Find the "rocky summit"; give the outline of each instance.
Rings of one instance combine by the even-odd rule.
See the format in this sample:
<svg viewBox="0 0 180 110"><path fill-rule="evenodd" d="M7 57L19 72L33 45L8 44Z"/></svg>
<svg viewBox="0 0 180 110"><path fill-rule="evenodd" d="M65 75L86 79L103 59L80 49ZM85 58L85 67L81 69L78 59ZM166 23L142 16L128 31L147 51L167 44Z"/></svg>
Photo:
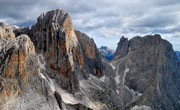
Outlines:
<svg viewBox="0 0 180 110"><path fill-rule="evenodd" d="M106 59L101 54L102 52L106 53L107 48L103 48L99 51L93 39L84 33L74 29L72 20L69 14L59 9L42 13L37 19L37 23L30 28L27 27L21 28L3 23L0 23L0 110L180 110L180 64L178 61L177 56L169 42L161 38L159 34L149 35L143 37L137 36L129 40L123 36L119 42L113 58L111 61Z"/></svg>

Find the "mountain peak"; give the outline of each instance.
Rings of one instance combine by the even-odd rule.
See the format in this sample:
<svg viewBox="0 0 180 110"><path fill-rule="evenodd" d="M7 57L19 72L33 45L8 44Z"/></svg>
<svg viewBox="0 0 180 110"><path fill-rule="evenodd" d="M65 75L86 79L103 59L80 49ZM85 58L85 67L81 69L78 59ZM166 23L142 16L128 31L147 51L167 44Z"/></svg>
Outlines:
<svg viewBox="0 0 180 110"><path fill-rule="evenodd" d="M180 73L179 65L176 54L175 53L173 49L171 44L167 41L162 39L161 36L156 34L157 35L149 35L142 37L138 36L133 38L128 41L127 39L121 38L120 42L118 43L118 47L116 51L115 58L112 62L119 66L114 67L120 69L116 69L116 70L118 74L123 77L120 77L120 82L118 83L124 84L129 91L132 92L132 89L137 94L141 93L143 94L142 99L138 101L133 103L132 102L131 108L132 107L134 103L136 103L140 104L145 103L149 105L151 105L152 108L156 108L156 105L160 107L161 108L169 108L174 109L174 103L176 106L176 99L170 98L172 97L178 97L178 93L180 90L177 86L174 86L179 83L180 76L179 71ZM158 94L168 94L169 98L165 99L164 100L164 96L158 96ZM159 97L155 100L148 100L153 97ZM170 102L169 106L168 104L163 105L163 103L168 103ZM136 96L139 97L138 95Z"/></svg>
<svg viewBox="0 0 180 110"><path fill-rule="evenodd" d="M15 26L11 26L7 24L0 22L0 38L6 40L10 39L15 38L15 33L13 31L18 28Z"/></svg>
<svg viewBox="0 0 180 110"><path fill-rule="evenodd" d="M119 42L115 53L115 57L116 57L120 58L125 56L126 54L127 56L128 50L128 45L129 47L128 42L128 38L126 38L123 36L122 36Z"/></svg>

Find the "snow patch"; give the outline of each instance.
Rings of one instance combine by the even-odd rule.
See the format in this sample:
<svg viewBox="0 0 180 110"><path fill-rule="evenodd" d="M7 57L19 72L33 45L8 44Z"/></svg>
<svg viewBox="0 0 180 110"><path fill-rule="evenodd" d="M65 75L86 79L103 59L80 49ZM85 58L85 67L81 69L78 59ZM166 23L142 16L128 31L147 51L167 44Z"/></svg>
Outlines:
<svg viewBox="0 0 180 110"><path fill-rule="evenodd" d="M140 105L136 105L130 109L133 110L152 110L151 107L145 105L139 106Z"/></svg>
<svg viewBox="0 0 180 110"><path fill-rule="evenodd" d="M116 68L111 62L110 64L113 70L117 69Z"/></svg>
<svg viewBox="0 0 180 110"><path fill-rule="evenodd" d="M125 82L125 80L126 75L129 71L129 69L126 64L126 68L124 72L123 79L123 86Z"/></svg>
<svg viewBox="0 0 180 110"><path fill-rule="evenodd" d="M137 92L132 89L131 89L127 86L125 84L125 78L127 74L130 70L127 66L126 64L126 68L124 72L123 79L123 84L126 88L127 89L136 96L139 97L143 96L142 95L142 93Z"/></svg>
<svg viewBox="0 0 180 110"><path fill-rule="evenodd" d="M41 71L40 75L44 80L45 78L45 80L48 84L50 87L52 92L54 93L55 91L56 90L52 79L48 78L45 77ZM41 70L45 70L45 65L46 63L44 59L43 54L39 54L36 56L38 56L40 63L40 70L43 69Z"/></svg>
<svg viewBox="0 0 180 110"><path fill-rule="evenodd" d="M140 97L144 94L138 92L135 92L138 97Z"/></svg>
<svg viewBox="0 0 180 110"><path fill-rule="evenodd" d="M44 77L43 73L40 73L41 77L46 80L45 75Z"/></svg>
<svg viewBox="0 0 180 110"><path fill-rule="evenodd" d="M49 78L50 82L50 86L53 93L56 91L53 81L50 79Z"/></svg>
<svg viewBox="0 0 180 110"><path fill-rule="evenodd" d="M105 82L105 76L103 76L99 79L103 82Z"/></svg>
<svg viewBox="0 0 180 110"><path fill-rule="evenodd" d="M138 97L140 97L144 94L134 91L134 90L129 88L128 86L124 85L127 90L128 90L133 94Z"/></svg>
<svg viewBox="0 0 180 110"><path fill-rule="evenodd" d="M73 95L60 88L58 88L57 91L61 96L62 99L64 103L69 104L76 104L80 103L80 101L76 99L75 99Z"/></svg>
<svg viewBox="0 0 180 110"><path fill-rule="evenodd" d="M119 94L119 90L116 90L116 93Z"/></svg>
<svg viewBox="0 0 180 110"><path fill-rule="evenodd" d="M120 75L119 75L115 77L116 84L120 84Z"/></svg>
<svg viewBox="0 0 180 110"><path fill-rule="evenodd" d="M40 74L43 79L45 79L45 80L48 84L50 87L52 92L54 93L56 90L53 82L52 79L49 78L48 80L43 74L43 73Z"/></svg>

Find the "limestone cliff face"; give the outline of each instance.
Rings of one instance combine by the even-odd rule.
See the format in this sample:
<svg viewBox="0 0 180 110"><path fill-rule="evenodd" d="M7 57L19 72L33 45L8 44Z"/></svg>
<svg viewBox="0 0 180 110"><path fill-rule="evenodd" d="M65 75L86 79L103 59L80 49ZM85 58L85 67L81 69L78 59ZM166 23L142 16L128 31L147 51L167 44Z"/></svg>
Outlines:
<svg viewBox="0 0 180 110"><path fill-rule="evenodd" d="M55 99L52 95L51 97L52 92L49 88L46 83L41 83L44 81L40 76L39 60L36 56L35 49L33 44L30 39L27 35L23 35L15 37L14 33L8 35L8 40L5 40L1 39L0 42L0 95L0 106L1 110L21 110L34 109L45 110L46 108L50 110L60 110L58 105ZM12 28L9 28L9 32L13 32ZM8 34L3 34L6 36ZM51 106L49 105L52 104Z"/></svg>
<svg viewBox="0 0 180 110"><path fill-rule="evenodd" d="M43 54L44 59L46 63L45 67L46 69L47 74L53 79L63 88L71 92L78 89L78 83L77 78L74 71L76 68L80 68L78 64L83 65L83 61L79 48L79 44L73 27L72 20L68 13L66 13L63 11L59 9L47 12L40 15L37 20L37 24L33 26L31 30L32 34L30 37L34 44L36 48L37 53L39 54Z"/></svg>
<svg viewBox="0 0 180 110"><path fill-rule="evenodd" d="M129 50L128 51L129 44L128 43L128 39L126 38L124 38L124 35L120 40L117 47L115 54L115 58L118 59L126 56L127 55Z"/></svg>
<svg viewBox="0 0 180 110"><path fill-rule="evenodd" d="M7 40L13 38L15 38L15 33L13 32L16 28L17 29L19 28L15 26L11 26L7 24L3 24L5 23L0 22L0 39Z"/></svg>
<svg viewBox="0 0 180 110"><path fill-rule="evenodd" d="M178 103L180 90L179 86L180 78L180 70L177 58L175 52L173 51L172 46L168 41L161 39L160 35L151 35L143 37L135 37L128 41L126 38L122 37L119 44L116 52L116 56L113 62L116 67L116 72L118 77L119 74L119 80L121 81L117 84L125 87L120 89L124 95L124 102L128 109L136 105L142 105L150 106L151 109L156 110L162 109L169 110L169 109L176 110L180 109L180 104Z"/></svg>
<svg viewBox="0 0 180 110"><path fill-rule="evenodd" d="M90 73L99 77L103 76L103 73L104 69L103 64L102 62L100 53L99 53L95 43L93 39L89 37L85 34L80 32L81 31L76 31L76 33L79 43L80 43L83 55L83 57L85 64L85 68L88 69L89 73Z"/></svg>
<svg viewBox="0 0 180 110"><path fill-rule="evenodd" d="M74 110L77 109L81 110L82 109L108 109L105 103L108 103L111 108L114 106L109 95L112 92L106 93L102 91L106 91L105 90L95 87L94 86L101 86L100 80L93 86L90 86L93 81L91 82L92 78L91 74L99 77L103 76L104 69L103 68L103 64L101 60L101 57L93 40L92 40L87 36L83 35L79 38L77 34L75 34L71 18L68 14L61 10L57 9L57 10L50 11L42 14L38 17L36 25L33 26L32 29L24 28L15 30L16 35L27 34L29 35L31 39L35 46L36 55L40 62L40 72L42 76L45 80L50 86L51 90L53 90L56 99L60 107L64 110L65 108ZM96 78L92 80L99 80ZM105 97L103 101L101 99Z"/></svg>

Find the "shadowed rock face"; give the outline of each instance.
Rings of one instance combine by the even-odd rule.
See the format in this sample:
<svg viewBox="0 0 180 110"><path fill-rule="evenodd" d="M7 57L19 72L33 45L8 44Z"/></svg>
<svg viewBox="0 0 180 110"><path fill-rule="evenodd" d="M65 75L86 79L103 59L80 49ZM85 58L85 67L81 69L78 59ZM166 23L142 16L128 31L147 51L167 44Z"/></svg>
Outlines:
<svg viewBox="0 0 180 110"><path fill-rule="evenodd" d="M127 91L127 90L132 94L129 102L126 102L128 107L132 107L135 105L145 105L149 106L153 109L164 109L168 110L170 109L175 110L180 109L180 104L178 103L180 90L179 85L178 87L180 80L180 70L177 58L175 53L172 48L171 44L165 40L161 39L161 35L153 35L155 36L148 35L150 36L140 37L135 37L129 41L125 38L121 38L121 39L116 52L116 56L114 60L115 64L119 66L115 67L119 69L116 70L121 77L120 78L121 81L123 81L119 83L125 86L125 89L122 91ZM136 95L141 94L141 96L139 97L133 98L132 90ZM117 58L119 58L119 61L117 61ZM121 53L124 51L126 53ZM130 102L131 99L132 102ZM128 100L127 98L126 101Z"/></svg>
<svg viewBox="0 0 180 110"><path fill-rule="evenodd" d="M124 38L124 35L120 40L118 44L117 51L116 49L115 55L117 59L120 58L121 58L127 55L128 51L129 51L128 48L129 47L128 40L127 38Z"/></svg>
<svg viewBox="0 0 180 110"><path fill-rule="evenodd" d="M81 31L76 31L76 33L79 43L80 43L83 54L83 58L85 63L85 67L89 72L90 73L99 77L103 76L103 73L104 69L103 64L101 58L101 56L99 52L93 39L89 37L85 34L80 32Z"/></svg>

